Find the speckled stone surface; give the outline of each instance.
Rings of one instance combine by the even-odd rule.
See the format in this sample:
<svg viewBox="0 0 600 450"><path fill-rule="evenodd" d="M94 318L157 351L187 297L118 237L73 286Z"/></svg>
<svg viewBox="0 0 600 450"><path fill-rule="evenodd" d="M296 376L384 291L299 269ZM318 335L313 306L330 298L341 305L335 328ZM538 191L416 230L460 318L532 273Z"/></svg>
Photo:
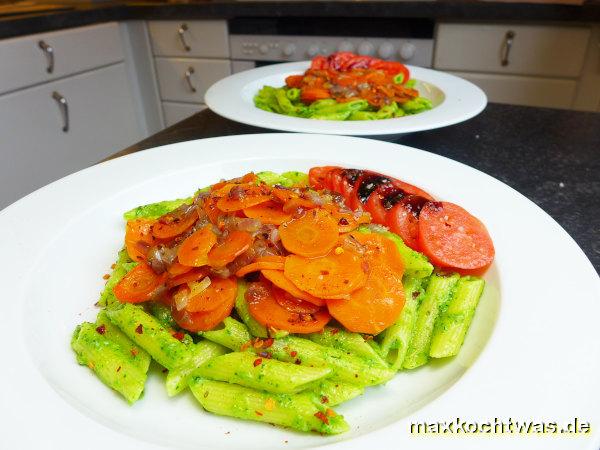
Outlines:
<svg viewBox="0 0 600 450"><path fill-rule="evenodd" d="M494 104L490 104L480 115L464 123L436 130L397 136L387 136L380 139L415 147L452 158L490 174L522 193L551 215L575 240L589 257L597 271L600 272L600 114ZM152 147L181 141L218 136L273 131L235 123L205 110L115 155L119 156Z"/></svg>
<svg viewBox="0 0 600 450"><path fill-rule="evenodd" d="M94 3L69 3L75 6L74 10L5 16L0 16L0 38L10 37L110 21L139 20L186 20L216 18L228 19L238 17L298 17L425 18L444 20L479 21L490 20L508 22L514 21L553 22L600 22L600 0L588 0L582 5L551 4L483 1L473 0L401 1L379 0L337 0L333 1L313 0L308 1L286 0L262 1L208 0L171 3L164 1L110 1Z"/></svg>

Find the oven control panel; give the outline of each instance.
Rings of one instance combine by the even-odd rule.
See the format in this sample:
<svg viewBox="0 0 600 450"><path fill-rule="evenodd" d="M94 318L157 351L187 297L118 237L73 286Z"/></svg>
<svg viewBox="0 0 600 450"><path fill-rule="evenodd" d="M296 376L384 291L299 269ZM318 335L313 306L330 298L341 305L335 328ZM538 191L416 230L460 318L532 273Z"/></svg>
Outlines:
<svg viewBox="0 0 600 450"><path fill-rule="evenodd" d="M326 55L338 51L347 51L405 63L425 67L431 67L433 52L433 39L354 37L311 36L290 36L253 35L231 34L230 39L230 54L232 59L251 61L270 61L279 62L308 60L318 55Z"/></svg>

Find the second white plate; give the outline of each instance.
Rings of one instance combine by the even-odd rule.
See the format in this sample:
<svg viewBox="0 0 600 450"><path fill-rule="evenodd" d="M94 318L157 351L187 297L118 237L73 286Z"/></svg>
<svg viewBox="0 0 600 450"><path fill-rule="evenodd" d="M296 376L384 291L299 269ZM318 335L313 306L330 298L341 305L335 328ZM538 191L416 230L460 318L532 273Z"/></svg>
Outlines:
<svg viewBox="0 0 600 450"><path fill-rule="evenodd" d="M483 91L473 84L461 78L438 71L408 65L411 78L418 80L416 87L421 95L432 101L434 108L423 113L399 118L370 121L336 121L299 118L264 111L254 105L253 98L263 86L284 87L286 77L290 75L301 74L310 66L310 61L304 61L266 66L236 74L219 81L209 88L205 96L205 102L213 111L222 116L235 121L250 125L285 131L346 135L376 135L399 134L434 129L458 123L469 119L480 113L487 105L487 98Z"/></svg>

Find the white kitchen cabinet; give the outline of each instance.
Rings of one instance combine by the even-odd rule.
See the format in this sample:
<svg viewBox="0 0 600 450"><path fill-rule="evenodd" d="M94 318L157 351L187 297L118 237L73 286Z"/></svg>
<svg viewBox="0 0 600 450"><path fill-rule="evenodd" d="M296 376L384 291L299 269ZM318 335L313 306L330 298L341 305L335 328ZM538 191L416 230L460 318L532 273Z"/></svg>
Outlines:
<svg viewBox="0 0 600 450"><path fill-rule="evenodd" d="M206 108L206 105L198 104L183 103L171 102L163 102L162 105L165 123L165 126L170 126L189 117L194 114Z"/></svg>
<svg viewBox="0 0 600 450"><path fill-rule="evenodd" d="M124 63L113 65L5 95L0 97L0 155L2 159L0 166L0 178L2 186L0 193L0 209L15 201L24 195L54 180L98 162L104 158L139 140L140 136ZM59 102L60 97L65 99L68 110L68 131L62 131L66 124L66 117Z"/></svg>
<svg viewBox="0 0 600 450"><path fill-rule="evenodd" d="M0 41L0 94L99 67L122 61L124 58L118 24L113 22L105 24L83 27L8 39Z"/></svg>
<svg viewBox="0 0 600 450"><path fill-rule="evenodd" d="M148 24L154 55L159 56L229 58L229 46L227 22L223 20L196 20L194 21L149 21Z"/></svg>
<svg viewBox="0 0 600 450"><path fill-rule="evenodd" d="M204 102L204 95L209 87L217 81L230 75L231 73L231 65L229 60L194 59L182 58L160 58L156 57L155 62L160 93L162 100L182 102L199 103Z"/></svg>

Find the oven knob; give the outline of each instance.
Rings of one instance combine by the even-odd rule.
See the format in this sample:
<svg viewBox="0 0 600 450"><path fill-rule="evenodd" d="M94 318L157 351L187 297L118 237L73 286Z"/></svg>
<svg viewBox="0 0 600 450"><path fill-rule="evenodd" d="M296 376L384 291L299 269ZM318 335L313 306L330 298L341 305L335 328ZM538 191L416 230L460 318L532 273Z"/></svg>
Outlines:
<svg viewBox="0 0 600 450"><path fill-rule="evenodd" d="M380 58L387 59L393 56L395 50L393 45L389 42L384 42L379 46L378 51L378 55Z"/></svg>
<svg viewBox="0 0 600 450"><path fill-rule="evenodd" d="M266 55L269 51L269 46L267 44L263 44L259 46L259 52L264 55Z"/></svg>
<svg viewBox="0 0 600 450"><path fill-rule="evenodd" d="M349 41L342 41L338 46L338 51L343 52L353 52L355 48L355 47L353 43Z"/></svg>
<svg viewBox="0 0 600 450"><path fill-rule="evenodd" d="M293 55L296 50L296 46L295 45L290 43L290 44L285 45L282 51L285 56L289 57Z"/></svg>
<svg viewBox="0 0 600 450"><path fill-rule="evenodd" d="M416 48L414 44L410 43L404 43L400 48L400 52L399 50L400 55L403 60L407 60L412 59L416 52Z"/></svg>
<svg viewBox="0 0 600 450"><path fill-rule="evenodd" d="M318 45L314 44L313 44L308 47L307 52L310 57L314 57L315 56L319 53L319 49Z"/></svg>
<svg viewBox="0 0 600 450"><path fill-rule="evenodd" d="M358 53L361 55L370 55L374 53L375 49L372 43L371 43L367 41L364 41L358 45Z"/></svg>

